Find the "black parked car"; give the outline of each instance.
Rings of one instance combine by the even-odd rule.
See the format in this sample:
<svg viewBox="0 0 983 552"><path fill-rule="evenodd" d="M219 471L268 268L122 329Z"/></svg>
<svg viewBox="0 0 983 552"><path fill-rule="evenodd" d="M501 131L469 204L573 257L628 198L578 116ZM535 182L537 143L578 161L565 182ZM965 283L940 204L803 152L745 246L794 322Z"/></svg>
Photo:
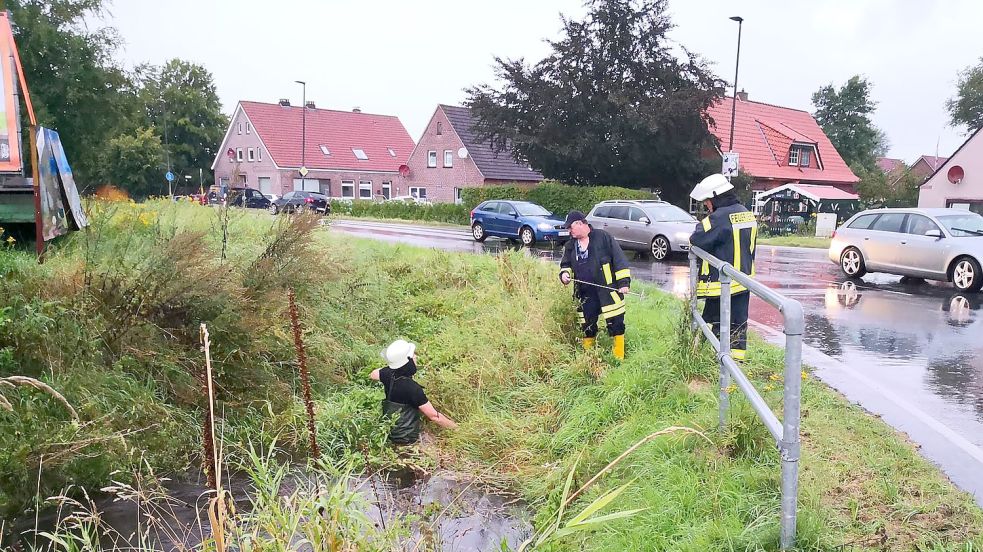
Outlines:
<svg viewBox="0 0 983 552"><path fill-rule="evenodd" d="M263 209L269 209L271 204L270 200L257 190L250 188L238 188L229 191L228 198L228 205L231 207L239 207Z"/></svg>
<svg viewBox="0 0 983 552"><path fill-rule="evenodd" d="M269 212L274 215L282 212L293 213L304 210L309 210L327 215L330 214L331 207L329 198L325 195L317 192L301 191L286 192L286 194L269 205Z"/></svg>

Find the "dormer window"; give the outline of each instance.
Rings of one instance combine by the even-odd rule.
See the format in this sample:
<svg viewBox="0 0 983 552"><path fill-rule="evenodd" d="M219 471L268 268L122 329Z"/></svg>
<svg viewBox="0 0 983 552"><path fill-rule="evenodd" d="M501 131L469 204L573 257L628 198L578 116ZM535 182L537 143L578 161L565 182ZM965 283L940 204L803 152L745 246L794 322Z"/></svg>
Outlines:
<svg viewBox="0 0 983 552"><path fill-rule="evenodd" d="M816 161L816 150L814 145L798 144L793 144L790 149L789 153L788 162L788 166L797 166L807 168L819 165Z"/></svg>
<svg viewBox="0 0 983 552"><path fill-rule="evenodd" d="M359 149L354 149L353 147L352 151L356 158L360 160L368 160L368 157L364 151L365 150Z"/></svg>

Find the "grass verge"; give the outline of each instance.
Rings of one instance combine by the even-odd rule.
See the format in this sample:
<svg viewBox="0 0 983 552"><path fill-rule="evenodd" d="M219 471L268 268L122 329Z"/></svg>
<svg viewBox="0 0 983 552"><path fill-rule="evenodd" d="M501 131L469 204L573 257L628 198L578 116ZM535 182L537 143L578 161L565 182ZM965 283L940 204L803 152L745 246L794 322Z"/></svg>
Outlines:
<svg viewBox="0 0 983 552"><path fill-rule="evenodd" d="M379 420L380 389L368 379L369 370L380 367L379 351L388 341L401 336L419 342L420 380L433 402L462 423L459 432L439 434L416 462L438 464L478 476L481 484L521 495L536 512L540 526L554 519L567 475L573 468L577 487L643 437L671 425L703 429L713 443L692 437L660 437L636 450L569 507L575 512L614 487L629 484L618 500L618 510L648 508L639 514L552 542L556 550L770 550L778 547L779 459L768 433L736 392L727 431L716 432L715 367L706 347L693 350L681 301L650 288L644 300L629 299L627 361L614 363L605 337L591 353L579 349L572 298L556 281L554 268L516 252L497 256L456 254L332 235L302 217L270 217L181 205L98 205L92 217L96 227L58 245L46 264L38 267L28 253L0 250L0 292L11 299L0 313L0 375L32 375L61 391L81 416L74 424L59 403L29 390L2 391L14 408L0 413L0 500L9 512L25 511L33 502L38 466L42 468L42 496L50 496L69 481L98 489L116 472L145 464L174 473L199 462L201 435L200 353L195 339L200 320L209 323L223 435L232 443L278 443L301 459L306 451L306 430L286 316L286 285L296 288L317 403L317 435L327 460L357 467L399 461L385 443L385 429ZM803 384L803 443L798 543L801 550L839 550L848 547L900 550L971 550L983 546L983 512L889 427L809 377ZM780 408L781 351L754 340L748 370L770 404Z"/></svg>
<svg viewBox="0 0 983 552"><path fill-rule="evenodd" d="M828 249L831 242L831 238L824 238L809 236L799 236L791 235L789 236L777 236L757 239L759 244L778 246Z"/></svg>

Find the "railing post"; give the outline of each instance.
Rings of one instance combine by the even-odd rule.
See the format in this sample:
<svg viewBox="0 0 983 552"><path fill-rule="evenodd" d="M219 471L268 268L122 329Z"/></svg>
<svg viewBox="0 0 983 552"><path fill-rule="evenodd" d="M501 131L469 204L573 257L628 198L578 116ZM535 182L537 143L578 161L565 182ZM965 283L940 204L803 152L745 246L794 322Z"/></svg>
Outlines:
<svg viewBox="0 0 983 552"><path fill-rule="evenodd" d="M727 415L729 407L729 399L728 388L730 384L730 378L728 370L723 360L724 355L731 355L731 291L730 286L731 278L721 270L719 279L721 288L720 300L719 325L720 348L718 353L719 375L719 428L722 432L726 427Z"/></svg>
<svg viewBox="0 0 983 552"><path fill-rule="evenodd" d="M690 283L689 290L689 303L691 318L691 330L695 331L699 328L696 321L697 311L697 303L698 299L696 293L698 278L698 270L699 262L695 253L692 251L689 252L689 279Z"/></svg>
<svg viewBox="0 0 983 552"><path fill-rule="evenodd" d="M786 344L785 351L783 413L783 435L781 451L781 484L782 488L781 509L780 546L783 551L794 547L797 513L798 473L800 453L800 412L802 357L802 336L804 329L804 315L800 304L788 305L784 308Z"/></svg>

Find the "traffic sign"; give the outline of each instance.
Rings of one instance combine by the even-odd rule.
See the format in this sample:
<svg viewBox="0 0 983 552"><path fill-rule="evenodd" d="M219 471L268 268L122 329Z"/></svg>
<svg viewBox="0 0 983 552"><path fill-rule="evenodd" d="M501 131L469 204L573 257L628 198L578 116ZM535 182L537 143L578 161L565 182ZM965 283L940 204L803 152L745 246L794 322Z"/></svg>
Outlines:
<svg viewBox="0 0 983 552"><path fill-rule="evenodd" d="M735 152L722 153L722 174L729 178L737 176L739 171L739 153Z"/></svg>
<svg viewBox="0 0 983 552"><path fill-rule="evenodd" d="M305 167L307 166L302 166L299 170L299 172L302 177L306 177L306 176L309 172L309 170Z"/></svg>
<svg viewBox="0 0 983 552"><path fill-rule="evenodd" d="M166 180L169 182L171 182L175 180L175 176L172 172L168 171L165 176Z"/></svg>

